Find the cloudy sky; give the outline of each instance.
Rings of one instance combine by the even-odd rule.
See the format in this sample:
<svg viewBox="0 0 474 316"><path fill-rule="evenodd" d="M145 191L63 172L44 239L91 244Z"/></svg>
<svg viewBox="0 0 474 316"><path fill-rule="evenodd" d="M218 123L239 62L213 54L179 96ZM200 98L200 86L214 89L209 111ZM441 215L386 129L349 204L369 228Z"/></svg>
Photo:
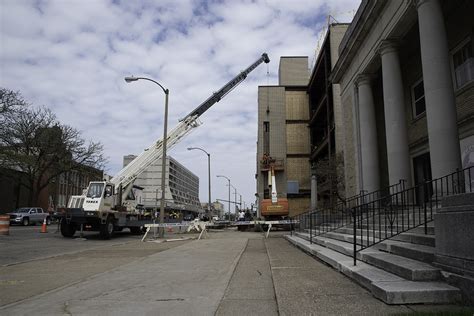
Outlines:
<svg viewBox="0 0 474 316"><path fill-rule="evenodd" d="M186 151L189 146L201 147L211 153L212 199L227 199L227 180L216 178L217 174L227 175L247 205L255 201L256 142L257 138L257 90L259 85L276 85L280 56L308 56L312 63L329 14L340 22L350 22L361 0L250 0L156 0L152 1L104 0L0 0L0 86L20 92L31 103L50 107L62 122L80 129L86 139L103 142L109 162L105 172L113 175L121 169L123 155L139 153L163 135L164 94L155 84L143 81L128 84L123 81L124 76L132 75L153 78L170 90L169 109L169 128L176 126L178 121L213 93L266 52L271 60L270 64L260 66L249 75L247 79L226 97L201 116L202 125L168 152L200 178L200 200L207 203L207 157L201 151Z"/></svg>

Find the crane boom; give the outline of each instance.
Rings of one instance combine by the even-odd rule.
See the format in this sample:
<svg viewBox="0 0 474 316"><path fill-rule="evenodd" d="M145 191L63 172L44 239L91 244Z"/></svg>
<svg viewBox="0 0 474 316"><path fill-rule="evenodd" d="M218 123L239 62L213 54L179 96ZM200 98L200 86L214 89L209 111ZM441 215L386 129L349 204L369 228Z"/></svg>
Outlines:
<svg viewBox="0 0 474 316"><path fill-rule="evenodd" d="M218 102L244 80L246 79L247 75L263 62L268 63L270 62L268 55L264 52L261 57L246 69L232 79L225 85L221 89L214 93L207 99L185 117L183 120L189 117L195 116L199 117L213 105Z"/></svg>
<svg viewBox="0 0 474 316"><path fill-rule="evenodd" d="M198 118L213 105L218 102L244 80L248 74L263 62L267 64L270 60L267 54L263 53L259 59L232 79L219 90L213 94L185 117L180 122L167 136L167 149L171 148L181 139L192 131L196 127L200 125ZM125 191L122 198L126 197L135 179L147 168L155 161L162 156L163 148L162 149L163 140L159 138L156 142L146 149L113 177L110 181L117 187L121 186Z"/></svg>

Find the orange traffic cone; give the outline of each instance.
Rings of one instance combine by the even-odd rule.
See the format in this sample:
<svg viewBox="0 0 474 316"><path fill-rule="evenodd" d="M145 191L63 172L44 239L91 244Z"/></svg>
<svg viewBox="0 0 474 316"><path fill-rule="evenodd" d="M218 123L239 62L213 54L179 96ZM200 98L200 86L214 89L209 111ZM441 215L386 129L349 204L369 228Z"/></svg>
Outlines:
<svg viewBox="0 0 474 316"><path fill-rule="evenodd" d="M45 218L42 225L41 232L42 233L47 233L47 225L46 218Z"/></svg>

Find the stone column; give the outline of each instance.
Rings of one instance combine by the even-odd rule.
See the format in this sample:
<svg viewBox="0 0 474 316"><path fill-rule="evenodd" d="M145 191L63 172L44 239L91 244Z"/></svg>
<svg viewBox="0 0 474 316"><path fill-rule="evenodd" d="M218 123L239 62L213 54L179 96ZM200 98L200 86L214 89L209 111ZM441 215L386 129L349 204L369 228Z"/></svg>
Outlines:
<svg viewBox="0 0 474 316"><path fill-rule="evenodd" d="M409 154L408 137L403 86L401 71L396 43L393 41L383 41L379 48L382 64L383 90L385 121L389 182L390 185L398 183L401 180L406 180L407 187L411 186L411 178Z"/></svg>
<svg viewBox="0 0 474 316"><path fill-rule="evenodd" d="M367 75L359 75L356 81L357 81L359 101L358 99L360 131L362 170L362 189L371 192L379 189L379 170L378 151L376 127L375 112L371 83L371 77Z"/></svg>
<svg viewBox="0 0 474 316"><path fill-rule="evenodd" d="M457 122L457 115L454 92L450 68L450 60L443 14L438 0L417 0L417 6L423 75L425 95L426 109L432 173L433 178L443 177L461 167L460 149Z"/></svg>

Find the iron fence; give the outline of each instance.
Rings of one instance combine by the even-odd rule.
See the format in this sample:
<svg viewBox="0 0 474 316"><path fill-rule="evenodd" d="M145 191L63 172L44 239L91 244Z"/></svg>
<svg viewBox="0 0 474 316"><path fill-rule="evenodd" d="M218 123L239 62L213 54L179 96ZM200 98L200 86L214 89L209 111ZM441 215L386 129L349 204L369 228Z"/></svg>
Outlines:
<svg viewBox="0 0 474 316"><path fill-rule="evenodd" d="M294 228L300 232L309 232L310 236L310 242L312 243L313 237L322 235L326 233L331 232L348 225L352 224L353 220L352 210L360 205L363 205L370 201L387 201L387 197L388 197L395 193L404 191L406 182L405 180L400 180L399 183L394 184L385 188L372 192L362 191L358 194L338 203L335 207L306 212L293 217L294 219L299 220L299 225Z"/></svg>
<svg viewBox="0 0 474 316"><path fill-rule="evenodd" d="M377 199L355 206L351 210L353 229L353 255L354 265L356 265L357 253L362 250L414 228L424 225L424 233L427 234L428 227L427 224L434 219L434 214L440 206L441 199L445 197L468 192L473 192L474 184L474 166L472 166L452 173L443 177L426 181L413 187L396 192L384 197Z"/></svg>

